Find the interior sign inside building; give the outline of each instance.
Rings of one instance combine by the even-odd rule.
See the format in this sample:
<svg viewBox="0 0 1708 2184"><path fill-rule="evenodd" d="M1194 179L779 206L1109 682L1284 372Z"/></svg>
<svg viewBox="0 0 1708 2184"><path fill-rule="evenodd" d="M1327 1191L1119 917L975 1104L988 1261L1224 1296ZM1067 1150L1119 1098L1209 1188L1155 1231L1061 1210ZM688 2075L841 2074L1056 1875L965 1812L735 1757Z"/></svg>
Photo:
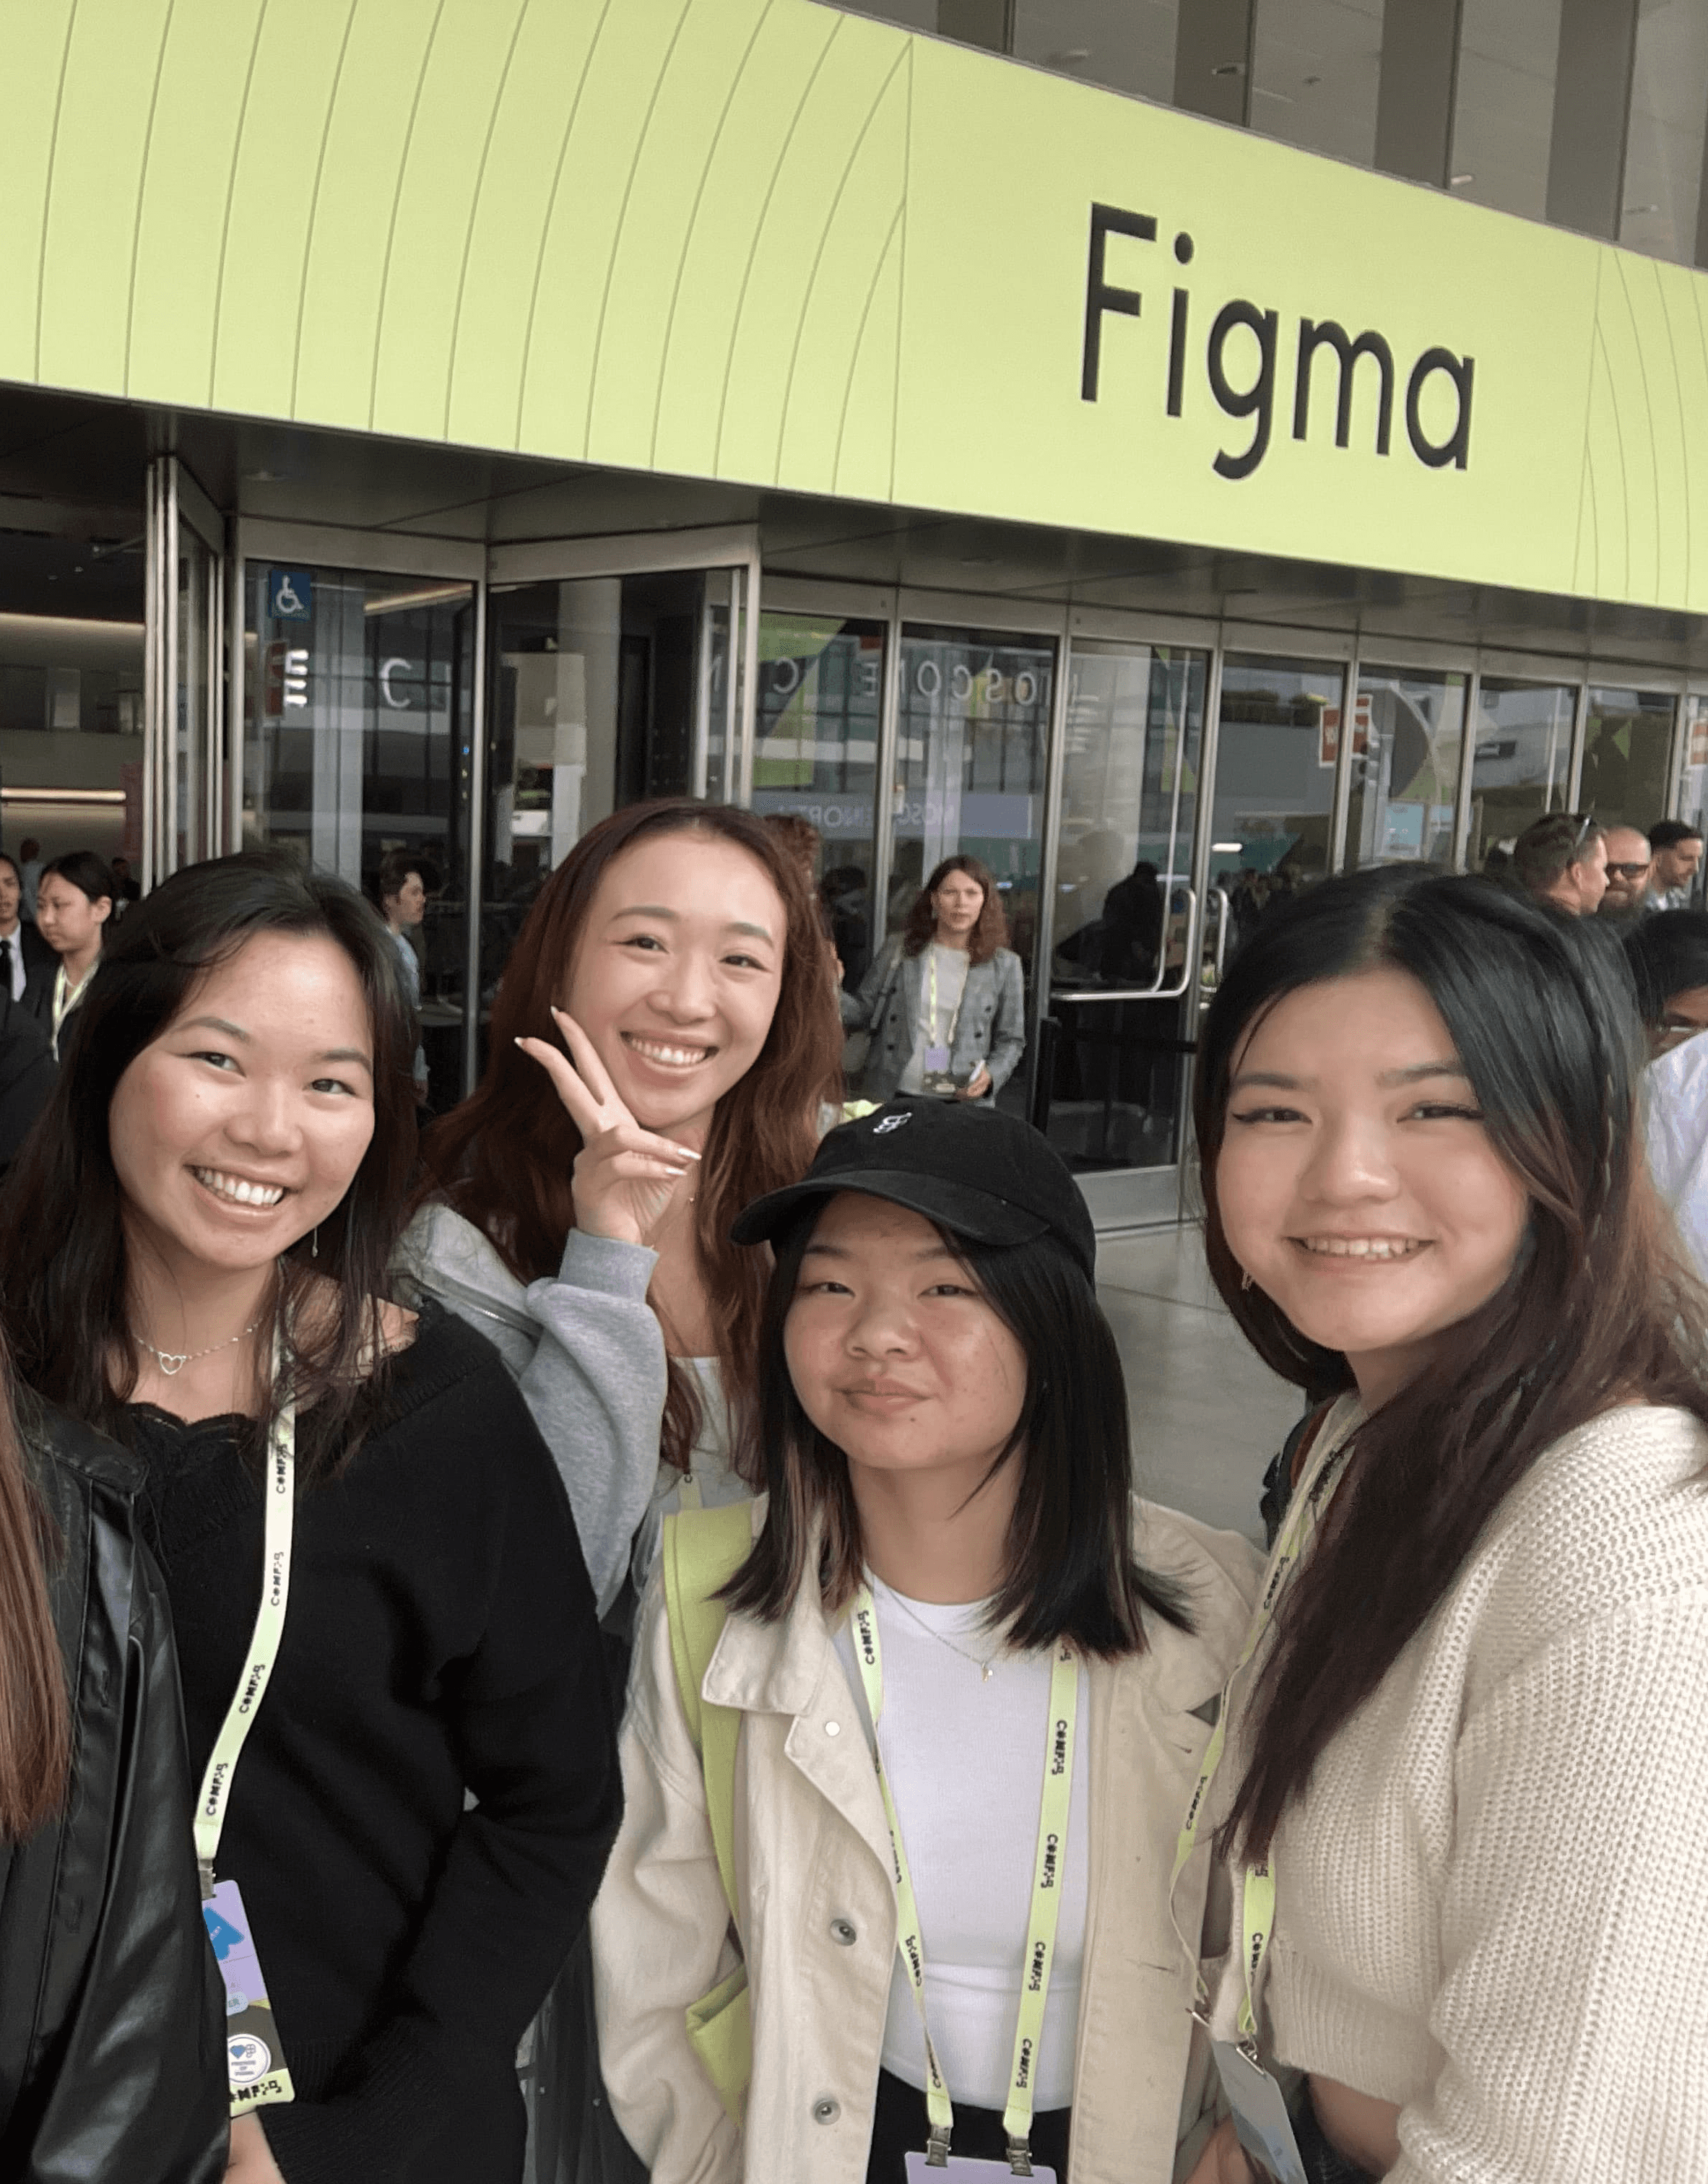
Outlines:
<svg viewBox="0 0 1708 2184"><path fill-rule="evenodd" d="M1171 254L1177 276L1169 303L1166 343L1152 335L1145 353L1154 359L1156 392L1169 419L1180 419L1199 382L1229 421L1251 426L1246 444L1218 451L1210 465L1218 476L1233 482L1255 473L1271 447L1278 385L1291 403L1291 435L1300 442L1311 437L1314 401L1320 418L1332 405L1334 445L1344 450L1351 445L1355 393L1360 364L1374 394L1371 447L1378 457L1391 453L1397 395L1411 453L1427 468L1468 468L1475 359L1441 346L1426 347L1410 365L1400 396L1394 348L1380 332L1366 327L1352 335L1338 320L1302 316L1283 329L1279 311L1241 297L1221 303L1204 334L1200 305L1186 276L1197 254L1193 237L1183 228L1173 236ZM1158 240L1158 220L1152 214L1094 201L1091 207L1081 366L1081 398L1099 401L1106 319L1144 319L1144 290L1109 278L1108 253L1111 236L1152 245Z"/></svg>

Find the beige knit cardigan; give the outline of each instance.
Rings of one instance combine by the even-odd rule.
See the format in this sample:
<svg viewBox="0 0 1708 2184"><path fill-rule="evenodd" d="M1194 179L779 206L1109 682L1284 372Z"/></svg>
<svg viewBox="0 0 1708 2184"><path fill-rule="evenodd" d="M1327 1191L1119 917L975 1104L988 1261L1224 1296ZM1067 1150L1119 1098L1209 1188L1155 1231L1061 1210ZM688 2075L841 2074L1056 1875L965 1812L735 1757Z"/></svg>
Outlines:
<svg viewBox="0 0 1708 2184"><path fill-rule="evenodd" d="M1277 1920L1260 2006L1277 2059L1399 2105L1400 2159L1388 2184L1705 2184L1708 2162L1708 1434L1688 1413L1633 1406L1607 1414L1555 1443L1499 1507L1449 1591L1366 1703L1333 1740L1276 1837ZM1241 1990L1234 1950L1216 1981L1218 2029L1227 2030ZM1348 1398L1321 1435L1313 1473L1359 1418ZM1229 1752L1236 1753L1249 1673L1235 1696Z"/></svg>

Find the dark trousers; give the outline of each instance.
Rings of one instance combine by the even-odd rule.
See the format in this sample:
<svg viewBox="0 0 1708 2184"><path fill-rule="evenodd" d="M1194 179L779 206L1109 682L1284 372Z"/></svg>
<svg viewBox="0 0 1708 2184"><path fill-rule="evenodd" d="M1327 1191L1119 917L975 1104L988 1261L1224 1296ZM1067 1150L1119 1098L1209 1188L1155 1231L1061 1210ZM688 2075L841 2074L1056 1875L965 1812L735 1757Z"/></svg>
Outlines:
<svg viewBox="0 0 1708 2184"><path fill-rule="evenodd" d="M884 2070L880 2072L876 2094L876 2114L866 2184L904 2184L907 2152L924 2152L930 2127L924 2093ZM955 2103L953 2151L958 2155L1006 2161L1007 2148L1000 2112L966 2107ZM1060 2109L1035 2114L1029 2142L1034 2164L1054 2167L1060 2184L1066 2184L1071 2110Z"/></svg>

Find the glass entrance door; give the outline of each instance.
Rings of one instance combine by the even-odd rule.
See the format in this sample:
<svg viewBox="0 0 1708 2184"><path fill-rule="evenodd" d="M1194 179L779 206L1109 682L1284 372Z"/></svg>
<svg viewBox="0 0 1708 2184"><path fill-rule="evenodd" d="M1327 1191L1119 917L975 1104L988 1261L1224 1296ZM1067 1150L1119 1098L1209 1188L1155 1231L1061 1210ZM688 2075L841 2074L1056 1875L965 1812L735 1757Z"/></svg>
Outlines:
<svg viewBox="0 0 1708 2184"><path fill-rule="evenodd" d="M1198 894L1193 864L1209 657L1201 651L1159 646L1076 643L1070 658L1055 842L1049 1001L1038 1058L1041 1114L1052 1142L1077 1174L1099 1226L1121 1227L1174 1217L1195 992L1189 953Z"/></svg>

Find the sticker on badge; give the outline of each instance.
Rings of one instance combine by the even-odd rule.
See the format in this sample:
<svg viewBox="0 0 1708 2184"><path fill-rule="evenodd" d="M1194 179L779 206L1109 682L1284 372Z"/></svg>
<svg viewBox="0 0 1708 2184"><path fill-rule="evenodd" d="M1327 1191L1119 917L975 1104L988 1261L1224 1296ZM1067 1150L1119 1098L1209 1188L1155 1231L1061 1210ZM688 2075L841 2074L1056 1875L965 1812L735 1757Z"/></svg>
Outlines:
<svg viewBox="0 0 1708 2184"><path fill-rule="evenodd" d="M294 2100L292 2081L281 2048L276 2026L237 1883L220 1881L203 1905L204 1921L225 1986L229 2088L231 2114L235 2116L259 2106L285 2103Z"/></svg>
<svg viewBox="0 0 1708 2184"><path fill-rule="evenodd" d="M1212 2054L1242 2148L1276 2184L1309 2184L1281 2087L1273 2076L1239 2045L1230 2041L1211 2040Z"/></svg>
<svg viewBox="0 0 1708 2184"><path fill-rule="evenodd" d="M982 2159L949 2154L944 2165L931 2166L926 2153L909 2151L904 2156L906 2184L935 2184L935 2180L945 2180L945 2184L954 2184L954 2179L965 2179L965 2184L999 2184L999 2180L1008 2180L1015 2174L1006 2159ZM1056 2184L1057 2171L1052 2165L1035 2164L1026 2173L1039 2184Z"/></svg>

